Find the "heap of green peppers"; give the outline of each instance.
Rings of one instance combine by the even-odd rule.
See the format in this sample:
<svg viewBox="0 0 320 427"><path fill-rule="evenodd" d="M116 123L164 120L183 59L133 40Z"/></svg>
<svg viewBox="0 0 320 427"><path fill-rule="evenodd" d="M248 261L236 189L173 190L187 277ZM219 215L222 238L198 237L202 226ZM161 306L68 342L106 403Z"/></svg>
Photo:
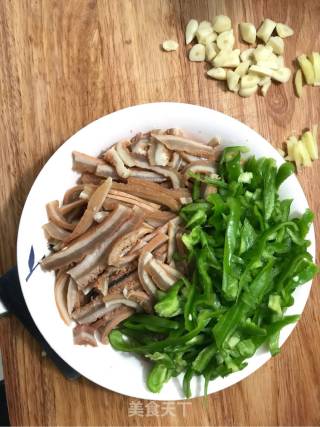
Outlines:
<svg viewBox="0 0 320 427"><path fill-rule="evenodd" d="M296 287L311 280L319 270L307 250L310 243L306 237L313 219L313 213L308 209L301 217L290 218L291 200L279 200L278 190L281 185L293 172L292 164L284 163L277 169L274 159L250 157L244 161L241 154L248 150L244 147L229 147L224 149L218 168L219 178L211 178L204 175L190 174L193 184L193 202L183 207L180 212L186 230L182 238L187 254L183 260L177 258L177 262L187 262L189 270L188 278L180 279L167 293L159 292L153 315L135 314L123 322L118 329L111 332L109 339L112 346L117 350L137 353L152 361L153 365L147 379L148 388L153 392L159 392L165 382L184 372L183 390L186 397L191 397L190 382L193 376L204 375L206 392L210 380L243 369L246 365L246 360L263 344L267 345L273 357L279 352L279 333L283 327L298 320L299 316L285 316L286 308L294 304L293 293ZM203 183L215 188L217 192L209 194L205 200L200 196Z"/></svg>

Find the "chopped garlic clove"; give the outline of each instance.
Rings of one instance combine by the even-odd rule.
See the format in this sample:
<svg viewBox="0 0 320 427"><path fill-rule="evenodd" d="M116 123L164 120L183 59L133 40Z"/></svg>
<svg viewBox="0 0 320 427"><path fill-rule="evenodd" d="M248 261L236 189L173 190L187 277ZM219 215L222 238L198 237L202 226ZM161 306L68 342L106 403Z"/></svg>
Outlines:
<svg viewBox="0 0 320 427"><path fill-rule="evenodd" d="M265 84L261 86L261 92L264 97L265 97L268 91L271 86L271 78L270 80L265 83Z"/></svg>
<svg viewBox="0 0 320 427"><path fill-rule="evenodd" d="M301 165L302 167L302 159L301 154L299 148L299 142L302 142L297 140L296 143L295 142L292 146L291 152L292 150L292 158L295 163L296 163L296 166L298 169ZM288 153L289 155L289 150Z"/></svg>
<svg viewBox="0 0 320 427"><path fill-rule="evenodd" d="M289 157L292 159L294 159L294 148L298 141L296 137L294 136L292 136L288 138L288 141L286 141L288 156Z"/></svg>
<svg viewBox="0 0 320 427"><path fill-rule="evenodd" d="M227 71L223 68L219 67L217 68L213 68L207 71L207 75L212 78L219 80L226 80L227 76Z"/></svg>
<svg viewBox="0 0 320 427"><path fill-rule="evenodd" d="M176 41L172 40L167 40L163 42L162 45L163 50L168 51L174 51L178 49L179 45Z"/></svg>
<svg viewBox="0 0 320 427"><path fill-rule="evenodd" d="M284 52L284 42L282 38L278 36L274 36L276 37L270 37L269 42L268 40L267 46L271 46L273 50L273 52L279 55L282 55Z"/></svg>
<svg viewBox="0 0 320 427"><path fill-rule="evenodd" d="M201 44L195 44L191 49L189 52L189 60L195 62L200 62L205 60L205 46Z"/></svg>
<svg viewBox="0 0 320 427"><path fill-rule="evenodd" d="M301 97L302 93L303 86L302 73L301 69L298 69L295 75L295 81L294 79L296 93L298 97Z"/></svg>
<svg viewBox="0 0 320 427"><path fill-rule="evenodd" d="M195 37L196 33L198 29L198 21L194 19L191 19L188 23L186 27L185 38L186 44L190 44L193 40Z"/></svg>
<svg viewBox="0 0 320 427"><path fill-rule="evenodd" d="M272 47L270 46L264 46L260 44L254 49L253 53L253 57L256 62L262 61L266 61L269 59L272 54Z"/></svg>
<svg viewBox="0 0 320 427"><path fill-rule="evenodd" d="M264 21L257 32L257 37L264 41L266 43L267 43L272 33L276 26L276 23L270 19L266 18Z"/></svg>
<svg viewBox="0 0 320 427"><path fill-rule="evenodd" d="M214 17L212 25L213 26L213 30L218 33L222 33L223 32L231 29L231 21L229 17L224 15L219 15Z"/></svg>
<svg viewBox="0 0 320 427"><path fill-rule="evenodd" d="M211 33L213 30L213 28L211 22L207 21L201 21L198 27L198 31L199 29L200 31L204 29L210 29Z"/></svg>
<svg viewBox="0 0 320 427"><path fill-rule="evenodd" d="M196 34L197 43L202 44L205 46L207 43L207 38L208 40L213 33L206 31L208 30L203 30L199 31L199 29Z"/></svg>
<svg viewBox="0 0 320 427"><path fill-rule="evenodd" d="M227 30L229 31L225 31L219 34L217 38L217 45L220 50L224 50L227 49L232 50L234 46L235 40L234 33L233 35L233 30Z"/></svg>
<svg viewBox="0 0 320 427"><path fill-rule="evenodd" d="M247 88L240 88L239 93L240 96L243 97L249 97L255 93L257 92L258 86L258 85L255 86Z"/></svg>
<svg viewBox="0 0 320 427"><path fill-rule="evenodd" d="M226 50L220 51L217 55L213 60L213 65L216 67L229 67L233 68L237 67L240 63L239 55L240 55L240 49L236 49L232 51Z"/></svg>
<svg viewBox="0 0 320 427"><path fill-rule="evenodd" d="M305 54L301 55L297 58L301 69L303 73L306 83L312 85L314 84L315 78L314 70L312 64L308 59Z"/></svg>
<svg viewBox="0 0 320 427"><path fill-rule="evenodd" d="M216 41L217 38L217 34L214 32L210 33L205 39L205 44L207 45Z"/></svg>
<svg viewBox="0 0 320 427"><path fill-rule="evenodd" d="M316 141L311 131L307 131L303 133L302 138L302 142L306 148L308 152L311 159L314 160L318 159L318 150Z"/></svg>
<svg viewBox="0 0 320 427"><path fill-rule="evenodd" d="M235 70L235 72L241 76L241 77L245 75L248 71L249 68L251 64L252 63L248 60L239 64L238 66Z"/></svg>
<svg viewBox="0 0 320 427"><path fill-rule="evenodd" d="M272 77L272 75L275 70L273 70L269 68L256 65L252 65L248 70L259 75L264 76Z"/></svg>
<svg viewBox="0 0 320 427"><path fill-rule="evenodd" d="M243 51L242 51L240 55L241 61L245 62L246 61L251 61L252 63L253 57L253 52L256 50L253 48L249 48Z"/></svg>
<svg viewBox="0 0 320 427"><path fill-rule="evenodd" d="M256 30L255 26L251 23L243 22L244 23L240 23L239 26L241 37L244 41L250 44L254 44L256 40Z"/></svg>
<svg viewBox="0 0 320 427"><path fill-rule="evenodd" d="M290 78L291 76L291 71L289 68L285 67L278 70L273 70L272 73L271 77L272 79L282 83L286 83Z"/></svg>
<svg viewBox="0 0 320 427"><path fill-rule="evenodd" d="M318 130L318 124L314 124L316 125L313 125L312 132L314 139L317 145Z"/></svg>
<svg viewBox="0 0 320 427"><path fill-rule="evenodd" d="M280 23L279 22L276 26L276 30L278 35L282 38L285 38L293 35L294 33L293 29L288 26L288 25Z"/></svg>
<svg viewBox="0 0 320 427"><path fill-rule="evenodd" d="M303 166L310 167L312 163L311 160L310 156L307 149L300 139L294 149L294 158L298 157L299 155L299 160L301 160Z"/></svg>
<svg viewBox="0 0 320 427"><path fill-rule="evenodd" d="M273 53L271 53L269 57L266 59L257 61L256 65L269 68L276 70L277 70L284 67L285 66L281 63L284 61L278 59L281 57L279 57Z"/></svg>
<svg viewBox="0 0 320 427"><path fill-rule="evenodd" d="M262 78L260 78L260 81L258 83L259 86L263 86L270 82L271 84L271 78L266 76Z"/></svg>
<svg viewBox="0 0 320 427"><path fill-rule="evenodd" d="M229 90L235 92L237 92L239 88L239 86L238 84L240 79L240 75L239 75L233 71L229 70L227 72L227 85Z"/></svg>
<svg viewBox="0 0 320 427"><path fill-rule="evenodd" d="M241 89L245 89L249 88L254 87L259 84L260 78L260 77L256 75L251 73L252 74L248 74L241 77L241 81L240 85Z"/></svg>
<svg viewBox="0 0 320 427"><path fill-rule="evenodd" d="M218 50L215 44L216 43L209 43L211 44L207 44L205 48L205 59L210 62L212 61L217 54L218 52Z"/></svg>
<svg viewBox="0 0 320 427"><path fill-rule="evenodd" d="M213 33L213 31L211 23L208 21L201 21L199 25L196 34L196 36L198 43L205 45L206 45L206 41L207 37Z"/></svg>
<svg viewBox="0 0 320 427"><path fill-rule="evenodd" d="M299 148L299 142L301 142L302 141L298 141L293 145L292 150L292 157L295 163L296 163L296 167L298 168L302 166L302 159L301 154Z"/></svg>
<svg viewBox="0 0 320 427"><path fill-rule="evenodd" d="M281 68L285 67L284 58L281 54L279 57L278 55L278 60L279 68Z"/></svg>
<svg viewBox="0 0 320 427"><path fill-rule="evenodd" d="M312 64L314 73L314 86L320 86L320 53L318 52L312 52L309 56L309 58Z"/></svg>

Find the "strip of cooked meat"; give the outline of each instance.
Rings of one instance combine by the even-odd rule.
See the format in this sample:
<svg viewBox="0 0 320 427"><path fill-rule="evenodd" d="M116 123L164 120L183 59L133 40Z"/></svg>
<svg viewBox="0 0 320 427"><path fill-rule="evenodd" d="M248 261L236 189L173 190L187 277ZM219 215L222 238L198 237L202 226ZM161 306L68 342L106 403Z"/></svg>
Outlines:
<svg viewBox="0 0 320 427"><path fill-rule="evenodd" d="M153 137L158 141L164 144L167 148L171 150L180 152L184 152L195 155L201 157L209 158L214 156L214 148L205 144L186 138L181 136L171 135L160 135L152 134Z"/></svg>
<svg viewBox="0 0 320 427"><path fill-rule="evenodd" d="M146 267L151 259L153 258L152 254L149 252L142 252L140 255L138 265L138 273L140 282L143 288L148 295L154 296L156 293L157 289L155 284L151 278L146 270Z"/></svg>
<svg viewBox="0 0 320 427"><path fill-rule="evenodd" d="M107 178L93 193L90 198L86 209L80 220L73 231L66 240L67 243L75 239L80 236L88 230L94 222L94 214L98 212L102 207L105 200L111 188L112 182L112 178Z"/></svg>
<svg viewBox="0 0 320 427"><path fill-rule="evenodd" d="M116 239L124 234L129 230L140 226L143 221L143 213L140 208L135 207L130 211L125 208L129 214L125 216L121 222L119 222L113 231L107 236L105 238L97 248L92 251L78 264L68 271L71 276L77 283L80 288L84 288L98 276L107 266L107 257L108 251L111 245Z"/></svg>
<svg viewBox="0 0 320 427"><path fill-rule="evenodd" d="M158 192L155 192L154 189L148 189L148 188L132 184L128 184L118 183L113 182L112 187L114 190L118 190L143 198L152 202L157 202L162 205L166 206L173 211L178 211L180 207L180 203L174 198L167 194L164 190L159 184L159 187ZM153 183L153 185L158 185L158 184Z"/></svg>
<svg viewBox="0 0 320 427"><path fill-rule="evenodd" d="M68 313L67 304L67 291L68 293L69 276L64 273L57 275L55 283L54 291L56 304L60 315L63 321L68 325L69 325L71 321L70 317Z"/></svg>
<svg viewBox="0 0 320 427"><path fill-rule="evenodd" d="M108 256L108 264L115 266L120 266L132 261L138 257L138 253L136 254L127 255L130 249L137 243L140 238L148 233L153 230L148 226L143 225L138 228L127 233L116 240L114 242Z"/></svg>
<svg viewBox="0 0 320 427"><path fill-rule="evenodd" d="M94 174L98 165L102 165L106 163L103 160L96 157L90 156L86 154L77 151L73 151L72 155L73 157L73 169L81 173L85 172L92 173Z"/></svg>
<svg viewBox="0 0 320 427"><path fill-rule="evenodd" d="M127 140L121 140L123 141L119 141L116 145L116 150L123 162L126 166L131 167L135 166L135 163L132 158L128 148L130 146L131 142Z"/></svg>
<svg viewBox="0 0 320 427"><path fill-rule="evenodd" d="M94 334L95 332L94 328L93 328L89 325L77 325L73 330L74 344L79 345L90 345L94 347L98 346L97 345L97 342Z"/></svg>
<svg viewBox="0 0 320 427"><path fill-rule="evenodd" d="M68 237L71 233L53 223L54 222L47 222L49 223L43 225L42 227L46 234L47 239L50 240L55 239L59 241L62 241L68 238Z"/></svg>
<svg viewBox="0 0 320 427"><path fill-rule="evenodd" d="M116 150L117 149L113 146L106 152L104 156L105 160L109 163L115 168L118 175L123 178L128 178L130 175L130 169L127 168Z"/></svg>
<svg viewBox="0 0 320 427"><path fill-rule="evenodd" d="M49 220L58 226L64 229L68 230L72 230L75 228L76 224L74 223L70 223L65 219L63 215L59 209L59 203L56 199L55 201L50 202L46 205L47 215Z"/></svg>
<svg viewBox="0 0 320 427"><path fill-rule="evenodd" d="M75 201L79 198L79 194L80 194L84 187L84 185L77 185L67 190L64 195L62 204L65 205Z"/></svg>
<svg viewBox="0 0 320 427"><path fill-rule="evenodd" d="M166 181L167 179L165 176L155 172L151 170L145 170L137 168L131 168L130 171L130 177L132 177L139 178L144 180L158 183L162 183Z"/></svg>
<svg viewBox="0 0 320 427"><path fill-rule="evenodd" d="M135 311L134 309L127 307L125 308L127 309L122 311L122 312L118 314L114 317L107 323L105 327L101 328L100 327L99 333L100 331L100 341L105 344L109 343L108 342L108 336L111 331L115 328L123 321L132 315Z"/></svg>
<svg viewBox="0 0 320 427"><path fill-rule="evenodd" d="M150 258L146 264L146 270L147 272L151 277L153 281L160 289L165 291L169 289L177 280L177 277L175 277L166 270L168 269L163 268L162 263L153 257L150 257Z"/></svg>
<svg viewBox="0 0 320 427"><path fill-rule="evenodd" d="M93 174L89 173L84 172L86 173L82 173L81 177L79 178L79 182L81 182L83 184L90 184L97 185L101 184L102 180L100 177ZM97 165L103 167L106 165ZM113 175L112 178L118 177L117 176L117 175L114 177ZM108 174L107 177L109 176Z"/></svg>
<svg viewBox="0 0 320 427"><path fill-rule="evenodd" d="M99 245L104 240L111 235L115 227L122 223L126 217L129 217L130 213L124 206L118 206L104 221L86 232L86 233L59 252L50 255L43 259L41 263L42 267L46 270L50 270L60 268L80 259L90 251Z"/></svg>

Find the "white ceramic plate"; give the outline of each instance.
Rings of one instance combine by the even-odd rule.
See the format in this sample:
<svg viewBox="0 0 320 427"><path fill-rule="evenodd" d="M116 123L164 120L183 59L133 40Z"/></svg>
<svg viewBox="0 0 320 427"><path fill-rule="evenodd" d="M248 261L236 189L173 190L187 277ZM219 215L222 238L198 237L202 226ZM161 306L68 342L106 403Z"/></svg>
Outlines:
<svg viewBox="0 0 320 427"><path fill-rule="evenodd" d="M18 270L23 293L30 312L39 329L52 348L70 365L88 379L108 389L134 397L155 400L175 400L184 398L181 388L182 377L169 381L158 395L149 392L145 384L148 364L131 354L116 352L109 346L100 345L96 348L73 345L72 328L65 325L58 314L54 298L54 274L50 272L43 272L40 267L35 267L44 254L48 253L47 245L41 226L47 221L45 207L46 202L56 199L61 200L65 191L75 183L78 175L72 171L72 151L77 150L88 154L95 155L120 139L132 136L138 132L158 128L179 127L192 134L200 140L206 141L215 136L221 137L223 145L247 145L254 155L272 157L280 164L284 161L277 152L264 138L242 123L217 111L193 105L174 103L153 103L128 108L108 115L88 125L65 142L48 161L35 181L24 207L19 228L17 247ZM270 357L269 353L260 349L255 356L250 359L246 368L225 378L220 378L210 383L209 393L216 392L236 383L249 375L265 363ZM302 189L295 176L291 176L281 188L281 197L294 198L293 213L303 213L308 205ZM288 310L287 314L301 314L309 294L311 282L298 288L295 293L295 304ZM203 395L203 385L201 380L194 378L192 382L193 397ZM281 345L287 339L295 325L289 325L281 331ZM308 235L312 243L309 251L314 257L315 249L314 229Z"/></svg>

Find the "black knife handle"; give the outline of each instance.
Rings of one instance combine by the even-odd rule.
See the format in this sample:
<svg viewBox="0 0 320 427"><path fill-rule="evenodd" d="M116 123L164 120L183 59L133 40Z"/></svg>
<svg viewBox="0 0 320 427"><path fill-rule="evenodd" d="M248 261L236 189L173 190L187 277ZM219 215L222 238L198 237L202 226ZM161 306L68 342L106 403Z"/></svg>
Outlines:
<svg viewBox="0 0 320 427"><path fill-rule="evenodd" d="M0 278L0 299L8 310L10 312L15 315L26 328L32 336L34 336L46 353L66 378L73 380L78 379L81 375L65 362L49 345L41 334L31 316L27 307L22 293L17 270L17 266L13 268Z"/></svg>

